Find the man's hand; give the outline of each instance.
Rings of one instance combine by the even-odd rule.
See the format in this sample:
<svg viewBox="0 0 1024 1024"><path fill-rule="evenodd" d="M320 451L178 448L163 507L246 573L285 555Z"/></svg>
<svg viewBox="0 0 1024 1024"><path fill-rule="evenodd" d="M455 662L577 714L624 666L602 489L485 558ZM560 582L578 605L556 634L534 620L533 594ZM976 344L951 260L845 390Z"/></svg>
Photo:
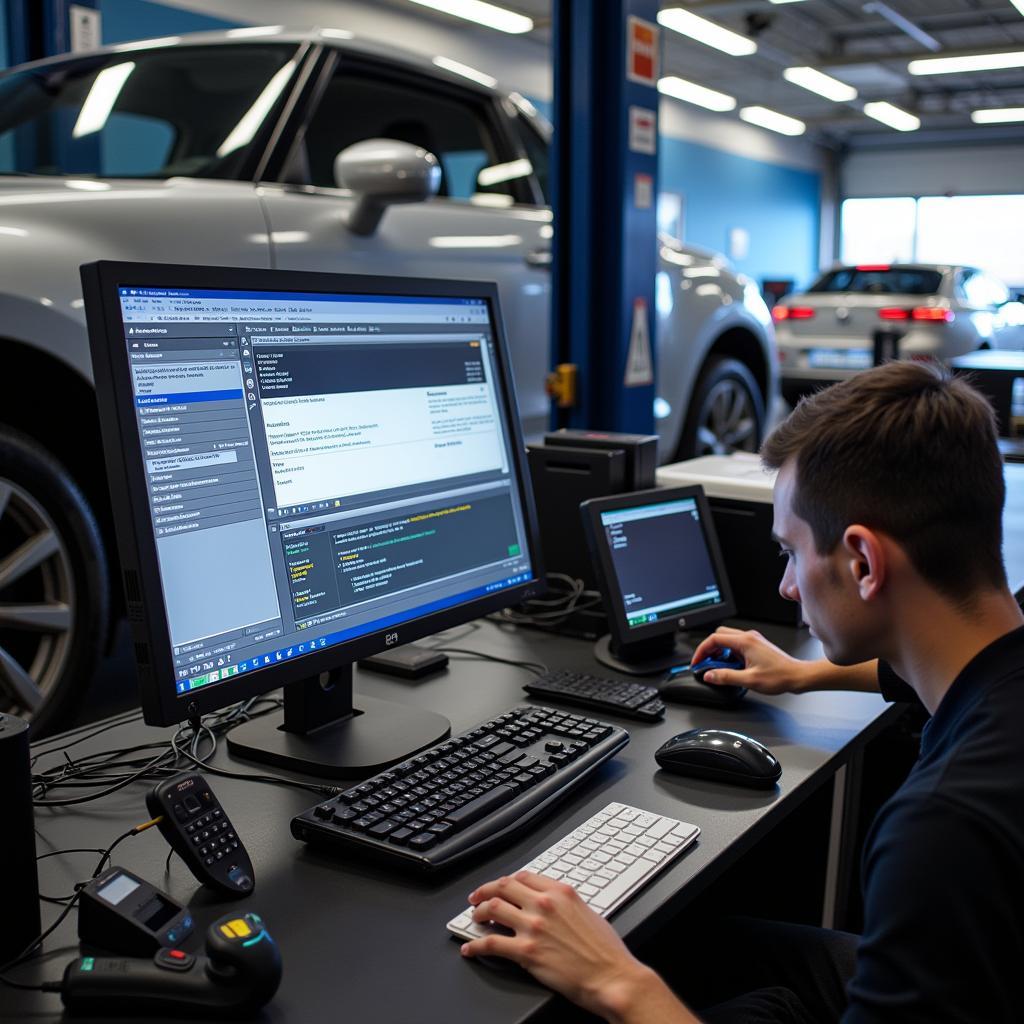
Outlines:
<svg viewBox="0 0 1024 1024"><path fill-rule="evenodd" d="M586 905L572 887L542 875L522 871L481 886L470 895L474 921L499 923L514 931L514 936L495 934L468 942L461 947L463 956L492 955L508 958L531 972L538 980L589 1011L616 1022L649 1019L670 1024L695 1021L654 972L633 957L611 926Z"/></svg>
<svg viewBox="0 0 1024 1024"><path fill-rule="evenodd" d="M697 646L691 664L713 656L725 648L729 648L743 656L745 668L741 670L716 669L704 675L704 682L716 685L743 686L758 693L773 695L821 690L844 690L879 692L877 660L850 666L834 665L826 660L804 661L790 656L755 630L746 631L722 626Z"/></svg>

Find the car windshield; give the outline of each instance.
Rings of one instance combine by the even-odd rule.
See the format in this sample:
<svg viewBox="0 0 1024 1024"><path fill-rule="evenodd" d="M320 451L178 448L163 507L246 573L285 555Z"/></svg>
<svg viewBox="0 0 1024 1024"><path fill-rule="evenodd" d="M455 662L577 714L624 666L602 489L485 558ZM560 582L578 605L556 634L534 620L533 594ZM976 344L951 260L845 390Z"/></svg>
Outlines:
<svg viewBox="0 0 1024 1024"><path fill-rule="evenodd" d="M282 95L294 66L296 46L275 44L214 47L185 47L102 54L63 63L15 71L0 78L0 173L165 178L173 176L234 177L255 135Z"/></svg>
<svg viewBox="0 0 1024 1024"><path fill-rule="evenodd" d="M878 267L859 266L842 268L827 272L806 291L811 292L857 292L875 294L927 295L937 293L943 276L940 271L923 268L890 266Z"/></svg>

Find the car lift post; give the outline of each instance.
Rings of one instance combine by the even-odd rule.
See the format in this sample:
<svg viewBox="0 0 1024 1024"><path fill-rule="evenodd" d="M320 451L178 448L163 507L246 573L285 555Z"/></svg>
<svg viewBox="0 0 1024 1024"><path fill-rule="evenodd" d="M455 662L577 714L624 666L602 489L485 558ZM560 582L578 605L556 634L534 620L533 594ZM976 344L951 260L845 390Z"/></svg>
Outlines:
<svg viewBox="0 0 1024 1024"><path fill-rule="evenodd" d="M657 170L658 80L661 48L657 0L555 0L553 7L555 94L553 166L554 249L553 253L552 366L574 365L579 369L575 404L554 410L553 425L648 433L653 429L655 334L655 277L657 269Z"/></svg>

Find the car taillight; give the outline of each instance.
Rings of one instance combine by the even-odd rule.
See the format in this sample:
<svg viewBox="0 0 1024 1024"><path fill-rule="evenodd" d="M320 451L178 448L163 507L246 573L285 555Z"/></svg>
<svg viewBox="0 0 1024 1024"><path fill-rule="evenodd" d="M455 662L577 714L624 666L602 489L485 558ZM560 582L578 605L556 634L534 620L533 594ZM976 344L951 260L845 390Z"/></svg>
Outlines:
<svg viewBox="0 0 1024 1024"><path fill-rule="evenodd" d="M941 307L923 306L910 309L899 307L883 307L878 310L878 317L883 320L894 321L910 320L930 322L952 322L954 318L954 311Z"/></svg>
<svg viewBox="0 0 1024 1024"><path fill-rule="evenodd" d="M812 319L815 315L815 309L811 307L799 306L786 306L776 305L772 311L773 317L777 322L789 319Z"/></svg>
<svg viewBox="0 0 1024 1024"><path fill-rule="evenodd" d="M954 314L952 310L940 307L916 307L911 312L911 318L918 321L945 322L952 322L954 318Z"/></svg>
<svg viewBox="0 0 1024 1024"><path fill-rule="evenodd" d="M855 269L859 272L887 272L891 269L891 265L879 264L871 264L867 265L857 265Z"/></svg>

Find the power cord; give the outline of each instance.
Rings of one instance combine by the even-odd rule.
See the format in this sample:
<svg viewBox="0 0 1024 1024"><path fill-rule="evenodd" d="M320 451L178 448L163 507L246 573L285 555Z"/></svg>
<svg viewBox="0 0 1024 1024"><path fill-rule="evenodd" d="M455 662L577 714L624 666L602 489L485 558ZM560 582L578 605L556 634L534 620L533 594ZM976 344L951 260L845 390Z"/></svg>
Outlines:
<svg viewBox="0 0 1024 1024"><path fill-rule="evenodd" d="M0 983L19 989L52 992L61 991L61 982L48 982L36 985L16 981L5 976L7 971L31 959L42 944L61 924L77 904L83 888L101 873L114 849L123 841L139 834L158 824L163 819L159 817L135 826L119 836L105 849L90 879L76 883L74 893L54 922L37 937L17 956L0 967ZM49 856L70 851L54 851L43 856Z"/></svg>
<svg viewBox="0 0 1024 1024"><path fill-rule="evenodd" d="M585 612L602 605L603 599L599 592L586 589L582 580L560 573L547 573L548 591L562 591L550 597L528 599L515 608L504 609L488 616L496 621L527 625L554 627L562 624L573 614Z"/></svg>

